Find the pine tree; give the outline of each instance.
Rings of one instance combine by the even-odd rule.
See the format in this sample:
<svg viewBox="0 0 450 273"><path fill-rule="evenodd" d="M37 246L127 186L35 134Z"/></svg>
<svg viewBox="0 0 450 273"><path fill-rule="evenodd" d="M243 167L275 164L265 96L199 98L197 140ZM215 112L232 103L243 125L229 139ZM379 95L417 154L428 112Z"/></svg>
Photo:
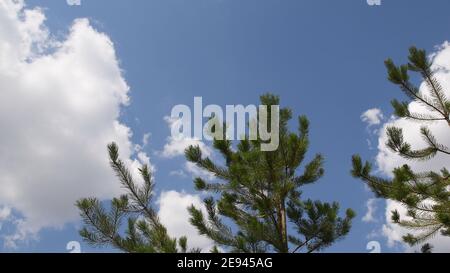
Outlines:
<svg viewBox="0 0 450 273"><path fill-rule="evenodd" d="M367 183L377 196L385 198L399 202L408 209L407 219L402 219L398 211L392 211L392 221L411 230L415 230L418 235L408 234L402 239L411 245L421 244L440 231L443 235L450 236L450 203L449 199L450 173L445 167L439 172L432 171L420 173L415 173L408 164L397 168L393 171L393 179L385 179L371 175L372 166L369 162L363 163L359 155L354 155L353 160L353 176L361 179ZM408 97L410 101L400 102L394 99L392 103L396 116L425 124L419 131L428 147L416 150L412 148L410 144L406 142L401 128L391 127L387 128L388 140L386 144L392 151L409 160L427 161L439 154L450 155L450 149L439 143L431 131L426 125L433 122L444 122L450 126L450 101L446 96L442 86L436 78L435 73L431 68L432 64L427 58L425 51L412 47L410 50L409 61L408 65L396 66L390 58L385 62L390 81L399 87ZM411 84L409 72L416 72L420 74L427 86L429 92L420 92L418 87ZM411 101L418 102L429 110L429 114L411 112L408 106Z"/></svg>
<svg viewBox="0 0 450 273"><path fill-rule="evenodd" d="M166 253L187 252L187 238L183 237L176 239L169 236L166 229L161 223L156 212L152 206L152 198L154 185L149 168L145 165L139 169L143 181L143 185L138 185L133 179L132 175L123 162L119 158L119 152L116 144L112 143L108 147L110 162L112 168L119 179L122 186L126 191L126 194L112 200L109 211L101 204L100 200L93 198L88 198L77 201L76 206L80 209L80 214L85 224L84 228L80 230L81 237L88 243L94 246L110 246L125 252L138 253L138 252L151 253ZM190 252L198 252L201 250L191 248ZM120 231L124 231L122 235ZM122 225L124 221L126 224Z"/></svg>
<svg viewBox="0 0 450 273"><path fill-rule="evenodd" d="M279 149L265 153L261 148L262 140L241 140L234 149L232 141L215 139L212 144L223 158L223 164L217 163L208 157L204 157L199 146L190 146L185 153L187 160L194 163L200 168L213 174L221 182L209 183L200 177L195 179L196 190L210 192L212 196L204 200L206 215L198 208L191 206L189 210L192 223L201 235L206 235L218 245L232 252L254 253L275 252L285 253L290 252L312 252L322 250L345 236L351 228L351 220L356 214L349 208L343 218L339 217L339 204L308 200L301 200L301 187L315 182L324 175L323 165L324 159L322 155L316 155L312 161L305 165L303 173L297 175L297 170L303 162L309 146L309 121L304 115L298 118L298 133L288 132L288 122L293 115L290 109L280 109L279 129ZM261 97L262 105L267 105L270 112L271 105L279 105L279 97L268 94Z"/></svg>
<svg viewBox="0 0 450 273"><path fill-rule="evenodd" d="M424 244L421 248L421 253L427 254L432 253L433 249L433 246L431 244L428 243Z"/></svg>

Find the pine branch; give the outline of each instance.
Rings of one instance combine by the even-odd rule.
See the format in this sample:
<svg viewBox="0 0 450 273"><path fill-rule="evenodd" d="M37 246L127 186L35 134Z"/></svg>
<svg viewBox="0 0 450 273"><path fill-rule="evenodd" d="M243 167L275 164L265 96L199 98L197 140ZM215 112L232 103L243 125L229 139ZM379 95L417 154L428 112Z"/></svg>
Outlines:
<svg viewBox="0 0 450 273"><path fill-rule="evenodd" d="M352 175L368 184L377 196L399 202L408 209L407 215L413 219L405 221L400 219L399 211L392 211L392 221L404 227L423 232L417 236L409 234L403 238L405 242L413 245L424 241L435 235L440 230L443 235L450 236L450 222L449 181L450 173L444 168L439 175L434 172L414 173L407 165L394 169L393 174L394 178L390 181L370 175L371 165L367 162L363 165L360 156L354 156ZM449 115L450 109L450 104L443 90L442 86L434 76L424 50L418 50L413 46L410 50L409 64L397 67L390 58L385 62L388 72L389 80L400 87L405 94L412 100L425 105L433 114L419 114L409 112L409 102L391 101L397 116L423 122L446 121L450 127ZM394 152L405 158L425 161L431 159L438 153L449 155L450 153L447 147L437 142L435 137L427 127L422 127L420 132L427 145L424 149L413 150L410 144L404 141L402 128L388 127L387 132L388 140L386 145ZM409 82L408 70L417 72L421 74L430 92L430 97L420 93L418 89Z"/></svg>
<svg viewBox="0 0 450 273"><path fill-rule="evenodd" d="M109 245L122 251L129 252L147 252L152 253L156 252L169 253L177 252L177 239L172 238L168 235L167 230L160 222L156 212L151 206L154 184L148 167L144 165L139 170L144 183L141 187L135 183L131 174L123 162L119 158L118 146L114 143L107 146L110 158L110 164L115 173L127 194L112 199L109 212L101 205L99 200L94 198L78 200L76 204L84 221L85 226L80 230L80 234L88 243L100 246ZM186 239L182 237L179 246L185 252L187 248ZM127 219L127 223L126 228L121 228L123 219ZM135 216L139 216L141 220L137 221ZM125 237L120 234L124 230Z"/></svg>

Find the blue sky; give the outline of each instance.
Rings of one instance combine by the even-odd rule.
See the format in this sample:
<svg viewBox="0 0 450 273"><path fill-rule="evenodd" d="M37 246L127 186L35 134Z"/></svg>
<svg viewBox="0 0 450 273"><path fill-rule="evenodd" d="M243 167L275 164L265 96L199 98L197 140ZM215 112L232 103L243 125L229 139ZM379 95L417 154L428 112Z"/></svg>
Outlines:
<svg viewBox="0 0 450 273"><path fill-rule="evenodd" d="M383 235L370 240L368 234L379 229L385 220L383 202L378 200L375 215L378 222L366 223L361 220L367 211L366 202L372 195L361 182L350 177L351 155L357 153L370 160L376 156L377 137L371 134L359 116L368 109L378 107L389 117L392 113L389 102L393 98L402 98L401 92L387 81L383 62L388 56L399 62L405 62L408 48L413 45L432 51L449 38L450 2L443 0L410 0L382 1L382 6L370 6L363 0L338 1L324 0L157 0L110 1L104 0L82 0L82 6L69 6L63 1L28 0L26 5L44 7L47 18L46 24L52 32L63 37L75 18L87 17L96 29L107 34L113 42L126 80L131 89L129 106L122 109L121 121L133 130L133 142L139 143L145 133L151 133L149 144L145 148L157 170L155 174L158 192L172 190L194 193L191 178L171 176L170 172L178 170L185 160L181 157L167 159L157 155L166 143L170 131L164 119L176 104L193 105L193 96L202 96L205 104L256 104L261 93L272 92L280 96L282 105L293 109L296 115L306 114L311 122L311 140L310 157L319 152L326 156L325 177L312 186L305 188L305 196L326 201L339 201L342 208L353 208L358 215L348 236L327 250L333 252L367 252L366 245L371 240L380 241L383 251L402 251L400 247L389 248ZM33 252L64 252L66 243L72 240L81 240L77 233L77 226L70 224L59 230L47 229L41 232L38 240L20 246L16 251ZM375 149L370 150L366 139L371 140ZM95 251L83 243L83 251Z"/></svg>

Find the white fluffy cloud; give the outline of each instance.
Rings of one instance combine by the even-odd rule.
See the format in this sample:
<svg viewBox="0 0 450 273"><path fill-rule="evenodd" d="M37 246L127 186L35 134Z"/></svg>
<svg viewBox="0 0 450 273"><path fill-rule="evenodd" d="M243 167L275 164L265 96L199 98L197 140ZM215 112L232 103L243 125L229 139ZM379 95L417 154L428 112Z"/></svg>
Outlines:
<svg viewBox="0 0 450 273"><path fill-rule="evenodd" d="M87 19L79 19L74 22L67 37L62 40L55 40L44 25L45 15L43 10L26 8L23 1L1 0L0 6L0 127L3 131L0 135L0 205L12 208L21 214L21 220L15 221L17 233L2 235L9 246L15 246L16 242L36 237L42 228L59 228L78 219L78 213L73 204L80 197L96 196L105 200L120 192L120 188L108 165L106 146L111 141L118 142L123 158L129 158L136 155L141 162L148 163L148 157L130 141L131 130L119 122L120 108L129 102L129 89L122 75L112 42L107 36L93 28ZM137 161L127 160L132 166Z"/></svg>
<svg viewBox="0 0 450 273"><path fill-rule="evenodd" d="M367 126L377 125L381 123L384 117L384 116L381 110L377 108L373 108L368 110L361 115L361 120L366 123L369 125Z"/></svg>
<svg viewBox="0 0 450 273"><path fill-rule="evenodd" d="M204 251L208 251L215 245L211 240L204 236L199 235L197 230L189 222L190 217L187 208L193 205L197 208L202 209L205 213L205 209L199 195L193 195L172 191L162 192L158 201L159 205L159 212L158 214L162 222L167 228L170 235L176 237L187 236L188 240L188 246L191 248L200 248Z"/></svg>
<svg viewBox="0 0 450 273"><path fill-rule="evenodd" d="M157 153L159 155L165 158L173 158L184 155L186 149L191 146L199 146L202 152L203 156L210 157L213 155L212 149L202 141L188 136L180 136L178 137L170 136L167 138L167 142L164 146L163 150ZM198 167L192 162L186 162L182 168L171 172L170 175L179 177L183 178L187 177L187 173L195 177L199 177L210 180L215 179L213 174ZM167 123L171 130L173 125L175 127L177 122L182 122L178 119L174 119L170 117L165 117L164 119Z"/></svg>
<svg viewBox="0 0 450 273"><path fill-rule="evenodd" d="M362 217L362 221L367 223L372 222L376 222L376 220L374 216L375 213L377 208L376 203L377 200L374 198L372 198L368 200L366 204L367 210L367 211L363 218Z"/></svg>
<svg viewBox="0 0 450 273"><path fill-rule="evenodd" d="M211 156L211 149L202 141L198 139L194 138L190 136L180 136L178 137L170 136L167 138L167 142L164 146L163 151L159 152L162 157L169 158L173 158L178 156L182 156L187 148L191 146L199 146L204 156ZM163 118L167 123L170 129L175 126L177 122L181 122L181 120L168 117Z"/></svg>
<svg viewBox="0 0 450 273"><path fill-rule="evenodd" d="M188 137L185 137L178 139L171 136L168 138L168 142L164 145L163 151L161 153L162 156L166 158L172 158L183 155L184 155L185 149L191 146L199 146L205 156L209 156L210 154L209 148L201 141L200 140Z"/></svg>
<svg viewBox="0 0 450 273"><path fill-rule="evenodd" d="M215 178L214 174L210 172L200 168L194 163L190 162L186 162L184 168L185 170L193 176L193 178L199 177L204 179L208 181L211 181L215 179Z"/></svg>
<svg viewBox="0 0 450 273"><path fill-rule="evenodd" d="M184 171L180 169L181 170L175 170L170 172L169 175L172 176L178 177L181 178L186 178L187 176L187 175Z"/></svg>
<svg viewBox="0 0 450 273"><path fill-rule="evenodd" d="M406 208L400 205L396 202L388 200L387 203L385 218L386 216L386 223L382 227L382 233L388 240L388 246L393 247L397 245L401 245L406 252L412 252L419 251L421 246L410 247L402 243L402 237L406 235L412 231L400 227L396 224L392 223L391 218L391 211L397 210L403 215L407 214ZM433 252L440 253L446 253L450 252L450 239L441 235L437 235L427 241L427 242L433 245Z"/></svg>
<svg viewBox="0 0 450 273"><path fill-rule="evenodd" d="M4 221L8 219L11 214L11 208L4 206L5 207L0 207L0 224Z"/></svg>
<svg viewBox="0 0 450 273"><path fill-rule="evenodd" d="M5 206L1 207L0 205L0 230L1 232L4 222L11 220L9 219L11 215L11 208Z"/></svg>
<svg viewBox="0 0 450 273"><path fill-rule="evenodd" d="M404 136L405 140L411 144L413 148L422 148L426 146L420 134L420 128L423 124L403 119L392 119L386 123L380 131L378 153L376 160L380 171L386 175L391 176L393 169L404 164L409 164L416 171L427 171L431 170L438 171L444 167L450 168L449 157L444 155L440 154L431 160L422 162L410 161L403 158L392 152L385 144L388 139L386 132L386 128L392 126L403 128ZM434 61L433 69L437 69L436 77L441 83L448 97L450 97L450 44L446 41L432 57ZM390 223L390 212L395 209L405 212L405 209L395 202L388 201L387 206L386 219L388 223L383 228L383 233L387 236L391 246L401 241L401 237L409 231ZM450 147L450 139L449 134L450 130L446 122L436 122L428 126L441 144ZM435 251L444 252L450 251L450 238L447 237L437 236L431 243L435 244ZM411 112L428 113L424 106L412 101L409 106ZM429 91L423 82L420 88L420 92L428 93Z"/></svg>

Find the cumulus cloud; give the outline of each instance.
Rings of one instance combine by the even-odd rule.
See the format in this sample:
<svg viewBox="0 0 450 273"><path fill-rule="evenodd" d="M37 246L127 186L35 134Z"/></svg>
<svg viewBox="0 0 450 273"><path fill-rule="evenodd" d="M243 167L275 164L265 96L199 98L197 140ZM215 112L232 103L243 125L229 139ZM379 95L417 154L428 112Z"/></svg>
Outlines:
<svg viewBox="0 0 450 273"><path fill-rule="evenodd" d="M398 210L401 215L406 215L407 211L405 207L393 201L389 200L388 199L387 204L385 218L386 216L386 223L382 227L382 234L387 238L389 247L399 246L403 248L405 252L413 252L420 251L421 246L411 247L407 245L402 243L402 237L406 235L412 231L400 227L396 224L392 223L391 218L391 211ZM438 234L426 242L430 243L433 247L433 252L440 253L448 253L450 250L450 238Z"/></svg>
<svg viewBox="0 0 450 273"><path fill-rule="evenodd" d="M381 110L377 108L373 108L368 110L361 115L361 120L366 123L369 125L367 126L379 125L382 121L384 117L384 116Z"/></svg>
<svg viewBox="0 0 450 273"><path fill-rule="evenodd" d="M419 149L427 146L420 134L420 129L424 124L402 119L398 119L394 118L383 125L383 127L380 131L378 153L376 159L379 170L387 176L392 176L392 170L397 167L406 164L410 165L416 172L433 170L438 171L444 167L449 167L449 160L448 156L439 154L433 159L426 161L410 161L403 158L392 152L386 145L388 138L386 134L386 128L394 126L402 128L403 130L405 141L409 142L413 147ZM440 82L446 94L450 97L450 44L446 42L439 47L436 53L432 55L433 61L433 69L437 71L435 76ZM409 232L395 224L390 224L390 212L396 208L401 212L405 213L405 209L395 202L389 201L387 203L386 219L388 223L383 228L384 235L386 235L391 246L401 241L401 236ZM441 144L450 147L449 128L446 122L436 122L427 125ZM450 251L450 240L448 237L438 236L431 242L436 245L435 251ZM425 107L416 102L411 102L409 106L410 111L425 114L429 113ZM419 91L426 95L429 91L425 83L422 83Z"/></svg>
<svg viewBox="0 0 450 273"><path fill-rule="evenodd" d="M0 4L0 125L2 129L0 136L0 205L12 208L20 214L20 220L15 221L16 233L5 235L5 242L13 248L18 242L37 237L42 228L62 228L65 224L78 221L78 213L73 204L79 198L91 196L107 199L119 193L120 188L109 167L105 146L113 140L121 147L121 153L130 165L148 162L148 157L130 141L131 129L119 122L120 108L129 103L129 88L122 75L112 42L107 35L94 29L86 18L74 21L67 36L61 40L54 40L45 25L45 15L43 10L26 8L23 1L3 0ZM136 156L136 160L128 159Z"/></svg>
<svg viewBox="0 0 450 273"><path fill-rule="evenodd" d="M187 174L182 170L176 170L172 171L168 174L171 176L179 177L182 178L186 178L187 176Z"/></svg>
<svg viewBox="0 0 450 273"><path fill-rule="evenodd" d="M0 231L2 230L2 226L4 222L5 222L10 219L11 213L11 208L4 206L2 207L0 207Z"/></svg>
<svg viewBox="0 0 450 273"><path fill-rule="evenodd" d="M202 152L203 156L210 157L213 155L212 149L202 141L188 136L180 135L178 136L169 136L165 145L162 151L157 152L158 155L167 158L173 158L183 156L186 149L190 146L199 146ZM210 180L215 179L213 174L198 167L194 163L190 162L185 162L183 166L180 169L169 172L171 176L176 176L182 178L186 178L189 174L193 177L199 177ZM167 116L163 119L167 122L169 128L172 132L172 127L177 125L177 123L182 121L176 118L172 118Z"/></svg>
<svg viewBox="0 0 450 273"><path fill-rule="evenodd" d="M1 232L4 223L10 220L11 212L11 208L4 206L2 207L0 207L0 230Z"/></svg>
<svg viewBox="0 0 450 273"><path fill-rule="evenodd" d="M194 178L199 177L204 179L208 181L214 180L215 178L214 174L208 171L204 170L200 168L194 163L190 162L186 162L184 166L184 169L194 177Z"/></svg>
<svg viewBox="0 0 450 273"><path fill-rule="evenodd" d="M9 217L11 213L11 209L9 207L3 206L5 207L0 208L0 221L4 221L5 220Z"/></svg>
<svg viewBox="0 0 450 273"><path fill-rule="evenodd" d="M164 146L163 150L158 153L160 156L167 158L172 158L184 155L185 150L190 146L199 146L204 156L211 156L211 149L202 141L198 139L194 138L190 136L181 135L179 136L170 136L167 138L167 142ZM177 126L177 122L178 123L182 121L180 119L176 119L169 117L165 117L164 119L168 125L171 130L173 126Z"/></svg>
<svg viewBox="0 0 450 273"><path fill-rule="evenodd" d="M374 215L376 211L377 207L376 206L376 201L378 201L374 198L370 199L366 202L367 211L363 218L362 217L362 221L368 223L372 222L376 222L375 216Z"/></svg>
<svg viewBox="0 0 450 273"><path fill-rule="evenodd" d="M184 155L185 150L190 146L199 146L205 156L209 156L210 154L210 149L200 140L194 138L186 137L180 138L176 138L171 136L168 138L168 142L164 145L163 151L160 153L163 157L168 158L173 158L175 157Z"/></svg>
<svg viewBox="0 0 450 273"><path fill-rule="evenodd" d="M210 182L216 179L214 174L198 167L195 163L189 162L185 162L181 169L171 171L168 175L180 178L187 178L189 177L194 178L198 178L198 177Z"/></svg>
<svg viewBox="0 0 450 273"><path fill-rule="evenodd" d="M199 235L198 232L194 226L190 225L189 220L190 217L187 209L192 205L199 209L202 209L206 214L206 210L204 207L199 195L192 195L185 193L174 191L170 191L166 192L162 192L158 201L159 207L159 216L161 221L166 227L170 235L176 237L187 236L188 240L188 246L191 248L199 248L206 252L210 250L215 245L211 240L204 236Z"/></svg>

